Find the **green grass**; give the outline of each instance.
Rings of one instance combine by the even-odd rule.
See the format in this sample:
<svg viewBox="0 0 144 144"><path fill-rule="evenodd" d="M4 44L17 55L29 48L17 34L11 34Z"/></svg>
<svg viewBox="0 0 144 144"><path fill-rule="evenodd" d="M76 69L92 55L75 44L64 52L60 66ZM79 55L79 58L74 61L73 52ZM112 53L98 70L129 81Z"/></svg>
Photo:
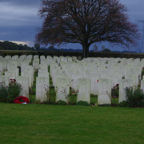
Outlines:
<svg viewBox="0 0 144 144"><path fill-rule="evenodd" d="M54 105L49 105L29 104L25 105L19 104L8 104L0 103L0 140L1 144L7 143L14 144L60 144L121 144L143 144L144 139L144 135L143 133L144 129L144 125L143 121L144 117L144 108L132 108L110 107L99 107L77 106L72 106L64 105L66 106Z"/></svg>
<svg viewBox="0 0 144 144"><path fill-rule="evenodd" d="M32 66L33 62L32 61L28 64L31 66Z"/></svg>

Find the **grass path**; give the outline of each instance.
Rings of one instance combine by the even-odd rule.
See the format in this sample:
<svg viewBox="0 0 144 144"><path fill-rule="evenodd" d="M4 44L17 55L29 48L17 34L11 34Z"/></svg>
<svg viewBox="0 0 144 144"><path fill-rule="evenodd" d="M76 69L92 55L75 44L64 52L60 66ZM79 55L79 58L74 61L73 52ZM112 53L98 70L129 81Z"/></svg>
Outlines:
<svg viewBox="0 0 144 144"><path fill-rule="evenodd" d="M144 108L133 108L111 107L89 107L83 106L53 105L31 104L24 105L16 104L8 104L0 103L0 143L21 144L41 144L39 143L46 144L80 144L143 144L144 138Z"/></svg>

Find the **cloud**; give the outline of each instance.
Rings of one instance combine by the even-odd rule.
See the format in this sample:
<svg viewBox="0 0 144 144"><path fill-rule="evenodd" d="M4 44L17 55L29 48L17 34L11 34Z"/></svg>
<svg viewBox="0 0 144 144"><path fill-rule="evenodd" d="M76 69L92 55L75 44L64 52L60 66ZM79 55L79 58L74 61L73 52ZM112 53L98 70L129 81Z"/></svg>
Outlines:
<svg viewBox="0 0 144 144"><path fill-rule="evenodd" d="M3 40L19 41L29 41L34 40L35 36L36 33L35 28L34 26L23 26L25 27L20 26L18 27L0 27L0 39Z"/></svg>
<svg viewBox="0 0 144 144"><path fill-rule="evenodd" d="M133 0L128 1L130 0L120 0L120 3L125 5L127 9L127 13L129 16L131 21L136 21L134 20L138 18L139 19L144 19L143 17L144 13L144 9L143 8L144 4L144 0L137 0L139 1Z"/></svg>
<svg viewBox="0 0 144 144"><path fill-rule="evenodd" d="M32 41L32 42L28 42L28 45L33 46L33 43L35 36L37 27L41 27L42 23L42 21L37 15L40 5L40 1L38 0L31 1L27 0L23 1L17 0L4 0L0 1L0 14L1 12L0 19L0 39L6 41L4 40L13 41Z"/></svg>
<svg viewBox="0 0 144 144"><path fill-rule="evenodd" d="M25 44L29 46L34 46L32 44L34 43L31 41L21 42L23 41L10 41L19 45L20 44L25 45Z"/></svg>
<svg viewBox="0 0 144 144"><path fill-rule="evenodd" d="M41 4L41 0L1 0L0 4L2 1L3 3L3 1L12 5L23 6L28 5L39 6Z"/></svg>
<svg viewBox="0 0 144 144"><path fill-rule="evenodd" d="M14 3L5 2L1 2L0 5L0 13L1 13L0 17L1 21L0 22L0 26L8 26L6 27L15 26L20 26L35 25L39 25L40 23L40 21L37 15L38 11L38 7L31 5L26 5L20 6L12 4Z"/></svg>

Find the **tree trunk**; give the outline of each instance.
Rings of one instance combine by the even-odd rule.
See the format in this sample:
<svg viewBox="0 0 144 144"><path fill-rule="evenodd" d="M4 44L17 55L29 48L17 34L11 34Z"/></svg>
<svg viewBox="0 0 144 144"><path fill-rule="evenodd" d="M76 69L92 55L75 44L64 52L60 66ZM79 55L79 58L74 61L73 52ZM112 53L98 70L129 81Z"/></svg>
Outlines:
<svg viewBox="0 0 144 144"><path fill-rule="evenodd" d="M87 58L89 54L89 46L90 45L86 44L82 46L83 48L83 58Z"/></svg>

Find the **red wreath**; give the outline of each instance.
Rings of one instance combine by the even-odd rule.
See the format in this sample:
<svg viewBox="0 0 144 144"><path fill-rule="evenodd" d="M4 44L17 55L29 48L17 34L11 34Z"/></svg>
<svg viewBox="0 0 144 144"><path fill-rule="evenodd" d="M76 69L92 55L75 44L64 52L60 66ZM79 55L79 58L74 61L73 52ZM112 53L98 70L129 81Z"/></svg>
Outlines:
<svg viewBox="0 0 144 144"><path fill-rule="evenodd" d="M16 103L21 104L27 102L25 103L29 103L29 99L28 98L23 96L18 96L20 97L16 97L14 101L14 103Z"/></svg>

